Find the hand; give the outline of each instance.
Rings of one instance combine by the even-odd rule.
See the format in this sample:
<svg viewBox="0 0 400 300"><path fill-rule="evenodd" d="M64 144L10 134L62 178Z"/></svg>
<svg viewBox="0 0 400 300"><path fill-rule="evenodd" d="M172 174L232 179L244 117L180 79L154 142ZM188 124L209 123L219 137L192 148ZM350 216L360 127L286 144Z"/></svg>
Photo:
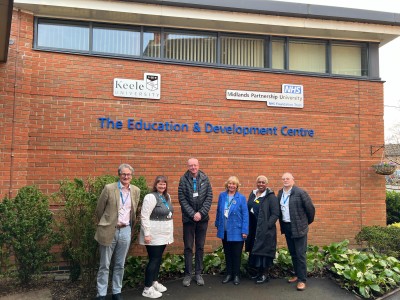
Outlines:
<svg viewBox="0 0 400 300"><path fill-rule="evenodd" d="M242 234L242 238L245 239L247 238L247 234Z"/></svg>
<svg viewBox="0 0 400 300"><path fill-rule="evenodd" d="M202 218L201 214L199 212L195 213L195 214L193 218L193 220L197 222L201 220Z"/></svg>
<svg viewBox="0 0 400 300"><path fill-rule="evenodd" d="M152 236L145 236L144 239L145 244L149 244L150 243L152 238L150 237Z"/></svg>

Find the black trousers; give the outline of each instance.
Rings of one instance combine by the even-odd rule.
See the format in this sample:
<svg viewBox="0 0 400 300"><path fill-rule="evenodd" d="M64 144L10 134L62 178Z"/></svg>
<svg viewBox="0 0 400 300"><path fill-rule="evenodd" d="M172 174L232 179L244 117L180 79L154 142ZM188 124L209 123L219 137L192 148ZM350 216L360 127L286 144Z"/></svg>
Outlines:
<svg viewBox="0 0 400 300"><path fill-rule="evenodd" d="M208 224L208 220L204 221L196 222L191 222L183 223L183 234L184 248L185 270L185 275L191 275L193 271L193 245L195 245L195 275L201 275L203 268L204 247Z"/></svg>
<svg viewBox="0 0 400 300"><path fill-rule="evenodd" d="M222 240L225 257L226 263L226 275L238 276L240 275L241 257L244 242L242 241L227 241L226 238L226 234L225 232L225 236L223 240Z"/></svg>
<svg viewBox="0 0 400 300"><path fill-rule="evenodd" d="M161 263L162 261L162 256L164 251L166 247L166 245L158 245L154 246L146 245L146 249L148 254L149 259L145 272L145 287L151 287L154 281L157 281Z"/></svg>
<svg viewBox="0 0 400 300"><path fill-rule="evenodd" d="M307 278L307 264L306 260L307 242L307 235L299 238L292 238L291 223L283 223L283 231L284 231L287 244L291 257L294 268L295 275L298 277L298 282L306 282Z"/></svg>

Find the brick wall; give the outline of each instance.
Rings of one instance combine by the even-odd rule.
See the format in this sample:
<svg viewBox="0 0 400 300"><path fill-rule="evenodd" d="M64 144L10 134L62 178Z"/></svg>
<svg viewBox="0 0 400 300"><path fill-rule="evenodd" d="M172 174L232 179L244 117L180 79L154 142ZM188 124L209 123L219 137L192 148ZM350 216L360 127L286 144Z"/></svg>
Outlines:
<svg viewBox="0 0 400 300"><path fill-rule="evenodd" d="M182 253L183 248L180 210L177 198L177 187L180 176L186 171L186 160L193 155L199 159L201 169L210 176L216 198L211 209L211 220L215 218L216 200L226 179L231 175L237 175L241 182L241 191L246 197L255 186L255 178L264 173L270 180L269 186L276 191L281 187L281 174L286 171L292 172L298 185L309 192L316 207L316 218L310 232L310 243L321 245L348 239L354 242L354 236L364 225L384 225L386 221L385 206L385 178L375 174L370 166L380 160L380 152L371 157L370 145L383 145L383 82L376 82L222 69L64 54L32 50L33 28L33 15L14 12L11 38L16 42L10 46L8 62L0 65L0 196L15 195L19 188L28 184L36 184L46 193L57 191L59 179L114 174L119 164L126 161L134 166L136 176L144 175L150 186L156 175L163 174L169 176L169 188L175 207L175 242L168 250ZM283 83L304 85L304 109L269 107L263 102L225 100L225 94L227 89L280 92ZM142 79L145 72L162 74L161 100L118 98L113 96L113 78ZM204 132L204 122L226 126L235 124L239 126L278 127L278 132L282 126L315 130L315 137L290 137L279 135L233 135ZM129 118L146 122L171 122L190 125L188 132L129 130L125 124ZM220 245L212 220L209 229L206 251L210 251ZM101 117L124 121L122 129L100 128ZM192 132L194 122L200 122L202 132ZM142 247L136 246L134 252L144 253ZM279 236L280 245L284 240Z"/></svg>

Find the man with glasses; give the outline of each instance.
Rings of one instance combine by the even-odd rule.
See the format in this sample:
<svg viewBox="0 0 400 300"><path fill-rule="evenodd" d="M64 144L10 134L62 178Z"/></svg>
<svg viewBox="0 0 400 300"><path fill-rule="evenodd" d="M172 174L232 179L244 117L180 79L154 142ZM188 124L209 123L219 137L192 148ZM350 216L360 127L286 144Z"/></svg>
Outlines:
<svg viewBox="0 0 400 300"><path fill-rule="evenodd" d="M178 188L178 197L180 204L182 213L183 229L185 268L185 274L183 282L183 286L187 287L191 283L193 267L193 244L195 244L195 278L197 285L202 286L205 284L201 274L203 269L203 263L204 247L209 218L208 214L211 206L213 194L210 182L206 174L199 169L199 161L195 158L190 158L187 163L188 171L181 177Z"/></svg>
<svg viewBox="0 0 400 300"><path fill-rule="evenodd" d="M278 193L278 199L280 202L280 220L281 233L285 235L286 240L294 268L294 276L288 279L289 283L297 282L297 290L301 291L306 289L307 265L306 261L307 241L307 234L309 229L309 225L314 221L315 212L315 208L310 197L307 192L294 185L294 176L290 173L285 173L282 175L283 187Z"/></svg>
<svg viewBox="0 0 400 300"><path fill-rule="evenodd" d="M98 200L95 213L97 218L97 228L95 238L99 242L100 261L100 265L97 277L97 299L101 300L106 299L109 275L109 268L112 257L114 253L114 262L112 284L112 300L122 300L121 293L125 259L130 246L131 238L131 229L134 223L137 208L140 196L140 188L130 184L134 170L129 164L121 164L118 169L119 181L105 186Z"/></svg>

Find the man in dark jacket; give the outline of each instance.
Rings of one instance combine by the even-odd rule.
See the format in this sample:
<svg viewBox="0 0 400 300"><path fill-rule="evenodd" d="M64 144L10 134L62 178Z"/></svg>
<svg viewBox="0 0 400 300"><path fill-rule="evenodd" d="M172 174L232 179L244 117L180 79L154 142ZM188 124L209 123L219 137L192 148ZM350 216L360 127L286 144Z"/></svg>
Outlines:
<svg viewBox="0 0 400 300"><path fill-rule="evenodd" d="M301 291L306 288L307 267L306 259L307 241L307 234L309 229L309 225L314 221L315 212L315 208L309 195L305 191L294 185L294 176L290 173L285 173L282 175L283 185L283 189L280 190L278 194L278 199L280 202L280 218L279 218L282 234L285 234L287 244L293 263L295 276L288 279L289 283L297 282L297 289Z"/></svg>
<svg viewBox="0 0 400 300"><path fill-rule="evenodd" d="M199 170L199 161L193 157L188 160L188 170L180 179L178 190L178 196L182 214L185 265L185 276L183 282L183 286L189 286L192 278L193 262L193 244L195 244L195 278L197 285L204 285L204 281L201 275L203 268L203 263L204 247L209 218L208 214L211 206L213 194L210 182L206 174Z"/></svg>

